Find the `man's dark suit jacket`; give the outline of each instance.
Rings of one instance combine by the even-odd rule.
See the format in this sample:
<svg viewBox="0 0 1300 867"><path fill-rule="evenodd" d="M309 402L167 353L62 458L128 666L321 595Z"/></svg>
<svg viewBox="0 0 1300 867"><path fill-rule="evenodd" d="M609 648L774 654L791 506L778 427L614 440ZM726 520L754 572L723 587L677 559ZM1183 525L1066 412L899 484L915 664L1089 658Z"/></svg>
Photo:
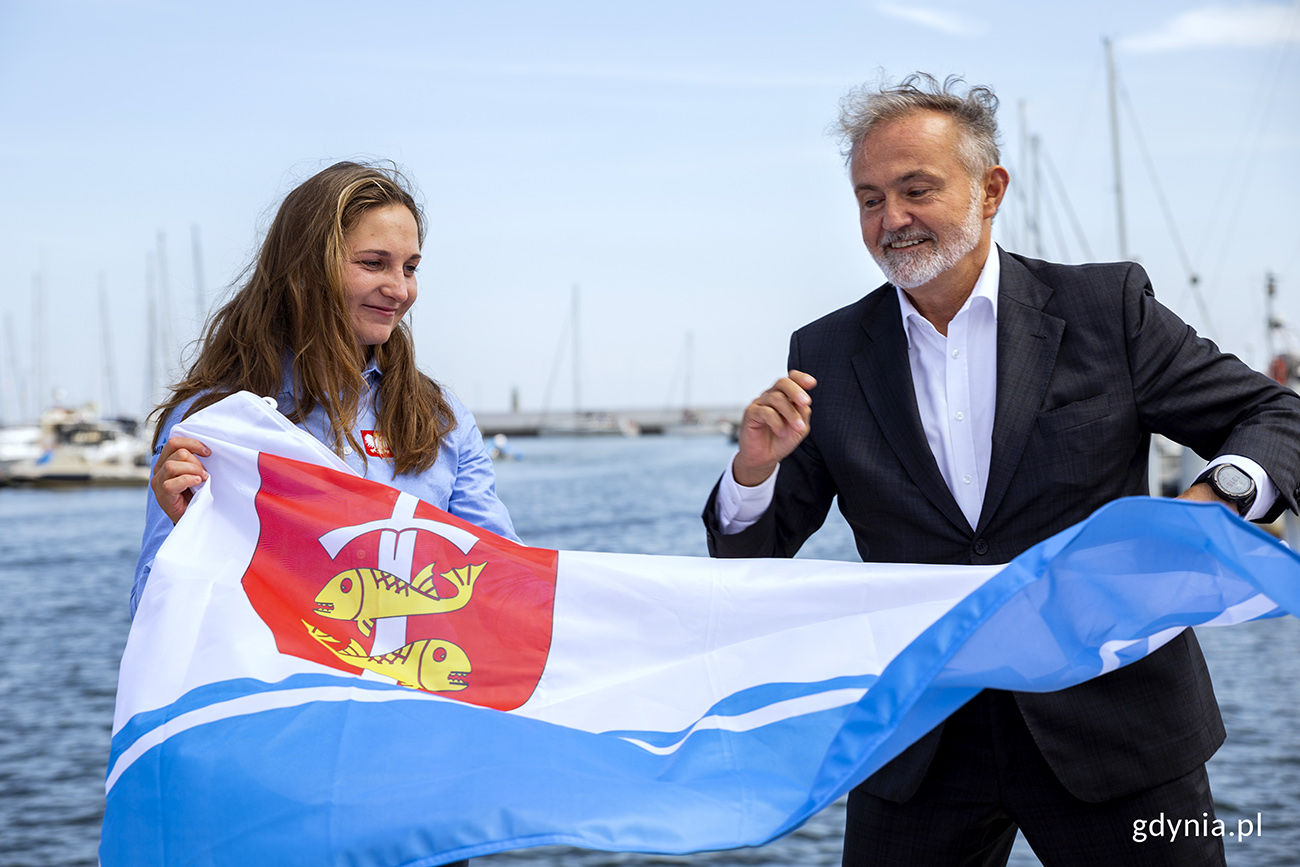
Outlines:
<svg viewBox="0 0 1300 867"><path fill-rule="evenodd" d="M1269 518L1300 499L1300 397L1216 348L1156 301L1144 270L1132 263L1064 266L999 252L1001 267L997 321L997 389L989 476L978 527L971 528L941 476L920 423L896 290L890 285L797 331L792 338L788 366L815 375L810 436L780 466L773 504L756 524L736 535L722 535L716 526L716 488L704 512L711 554L720 557L792 556L823 521L836 496L864 561L969 564L1003 563L1118 497L1147 494L1149 435L1161 432L1206 458L1229 453L1258 461L1282 493ZM1190 629L1144 660L1070 689L1045 694L1015 693L1016 701L1043 756L1068 791L1085 801L1103 801L1176 779L1208 761L1225 736L1202 653ZM938 745L939 727L900 755L864 784L871 794L902 802L918 789Z"/></svg>

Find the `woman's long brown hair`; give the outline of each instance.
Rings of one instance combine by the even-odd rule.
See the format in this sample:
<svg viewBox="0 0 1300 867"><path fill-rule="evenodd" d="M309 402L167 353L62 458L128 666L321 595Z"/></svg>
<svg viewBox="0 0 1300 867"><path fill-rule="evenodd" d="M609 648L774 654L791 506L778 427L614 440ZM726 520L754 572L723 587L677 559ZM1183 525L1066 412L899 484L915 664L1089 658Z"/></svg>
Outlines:
<svg viewBox="0 0 1300 867"><path fill-rule="evenodd" d="M346 234L369 209L400 205L413 213L422 246L425 228L423 215L403 177L395 170L343 161L316 174L287 195L276 214L246 283L208 322L197 359L154 414L158 417L153 446L172 412L184 401L197 396L186 415L242 390L273 397L282 391L286 359L290 359L292 405L279 410L298 423L320 405L329 421L335 453L341 453L345 442L359 453L365 453L353 434L364 385L365 348L359 345L347 310L343 282ZM372 348L382 374L376 405L377 423L391 450L396 473L425 471L436 461L440 440L456 426L454 415L438 384L417 369L408 322L402 321L385 343Z"/></svg>

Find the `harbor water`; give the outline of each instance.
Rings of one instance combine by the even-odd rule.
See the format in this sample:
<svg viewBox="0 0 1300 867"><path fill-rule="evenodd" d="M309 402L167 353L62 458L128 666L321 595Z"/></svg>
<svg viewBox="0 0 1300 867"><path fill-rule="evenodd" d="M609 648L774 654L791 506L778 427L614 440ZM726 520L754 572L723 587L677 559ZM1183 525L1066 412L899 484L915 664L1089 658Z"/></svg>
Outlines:
<svg viewBox="0 0 1300 867"><path fill-rule="evenodd" d="M0 865L7 867L70 867L95 864L118 663L129 627L127 600L138 549L146 491L140 488L45 490L0 488L0 593L5 601L0 630ZM521 459L497 463L499 490L525 543L550 548L706 556L699 510L732 449L721 436L545 438L513 441L508 445ZM1250 836L1225 838L1228 864L1238 867L1300 864L1300 620L1290 617L1225 628L1199 630L1228 730L1228 741L1209 766L1218 814L1230 831L1259 823ZM554 847L505 853L475 860L480 867L522 867L678 864L723 865L838 865L843 821L841 801L787 837L760 848L682 856L652 856L593 852ZM836 513L800 556L857 560L849 529ZM1021 839L1010 862L1017 867L1038 864ZM1160 846L1153 836L1143 845Z"/></svg>

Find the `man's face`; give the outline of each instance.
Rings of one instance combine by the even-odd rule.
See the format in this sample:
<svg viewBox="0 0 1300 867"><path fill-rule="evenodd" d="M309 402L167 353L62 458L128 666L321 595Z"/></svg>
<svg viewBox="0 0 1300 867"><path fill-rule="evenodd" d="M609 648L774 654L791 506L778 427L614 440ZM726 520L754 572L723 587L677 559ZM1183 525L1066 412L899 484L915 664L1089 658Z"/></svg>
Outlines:
<svg viewBox="0 0 1300 867"><path fill-rule="evenodd" d="M958 155L960 131L954 122L943 113L919 111L874 130L863 141L851 163L851 176L858 204L864 243L890 282L906 291L922 287L959 264L973 265L978 275L988 236L982 185L972 176Z"/></svg>

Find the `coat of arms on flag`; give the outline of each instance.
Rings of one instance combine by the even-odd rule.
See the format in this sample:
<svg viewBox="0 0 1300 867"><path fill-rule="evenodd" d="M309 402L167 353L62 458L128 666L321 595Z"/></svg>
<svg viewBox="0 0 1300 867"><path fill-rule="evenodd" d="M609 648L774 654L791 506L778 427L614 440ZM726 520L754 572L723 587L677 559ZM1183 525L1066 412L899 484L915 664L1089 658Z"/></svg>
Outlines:
<svg viewBox="0 0 1300 867"><path fill-rule="evenodd" d="M488 533L399 491L331 469L262 453L258 462L260 485L255 501L261 532L242 584L254 609L271 630L279 651L356 674L370 671L406 686L499 710L514 710L530 698L544 669L551 640L557 555L554 551L523 547Z"/></svg>

